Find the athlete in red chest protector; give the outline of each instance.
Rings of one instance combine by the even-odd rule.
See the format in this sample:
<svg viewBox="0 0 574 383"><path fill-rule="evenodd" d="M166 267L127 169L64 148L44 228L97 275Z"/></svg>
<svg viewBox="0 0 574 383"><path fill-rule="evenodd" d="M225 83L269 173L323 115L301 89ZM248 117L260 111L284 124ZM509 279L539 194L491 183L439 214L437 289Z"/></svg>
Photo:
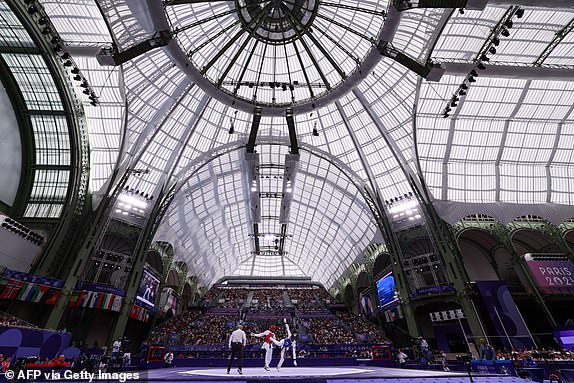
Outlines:
<svg viewBox="0 0 574 383"><path fill-rule="evenodd" d="M269 365L271 361L272 357L273 347L272 349L273 341L275 338L275 334L276 326L273 325L268 328L270 329L258 334L250 334L252 336L260 338L264 338L264 341L262 347L266 352L265 357L265 364L264 368L268 371L270 370Z"/></svg>

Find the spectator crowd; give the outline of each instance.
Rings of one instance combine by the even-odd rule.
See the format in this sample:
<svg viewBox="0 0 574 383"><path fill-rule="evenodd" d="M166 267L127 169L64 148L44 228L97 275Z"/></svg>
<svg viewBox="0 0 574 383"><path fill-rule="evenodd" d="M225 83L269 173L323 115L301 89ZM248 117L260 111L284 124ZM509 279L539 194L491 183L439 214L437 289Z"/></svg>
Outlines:
<svg viewBox="0 0 574 383"><path fill-rule="evenodd" d="M374 343L382 343L386 341L386 339L383 334L381 330L374 324L365 319L362 315L358 315L351 314L347 312L338 312L337 315L342 321L348 323L355 334L360 334L365 336L367 341Z"/></svg>
<svg viewBox="0 0 574 383"><path fill-rule="evenodd" d="M528 362L553 361L574 361L574 348L570 350L555 348L548 349L544 348L539 349L533 348L527 348L520 350L514 349L511 351L504 349L496 351L496 360L508 360Z"/></svg>
<svg viewBox="0 0 574 383"><path fill-rule="evenodd" d="M187 311L162 323L151 330L147 343L152 344L213 345L226 343L227 338L237 323L242 322L246 333L259 333L269 328L273 324L277 325L276 338L281 339L284 335L283 318L287 318L293 331L301 335L301 343L307 343L324 345L337 344L387 343L383 333L377 326L364 318L347 312L332 312L325 306L324 301L331 298L325 289L299 287L282 289L257 287L253 288L232 288L219 286L213 288L206 294L204 302L214 302L214 305L209 305L205 314L198 310ZM285 293L297 304L293 307L285 307ZM248 344L258 344L260 340L248 336ZM251 292L253 296L250 305L242 306ZM231 308L237 308L236 312L225 310Z"/></svg>
<svg viewBox="0 0 574 383"><path fill-rule="evenodd" d="M289 289L288 292L289 297L293 305L297 308L314 308L321 307L314 294L312 288L308 288L304 289Z"/></svg>
<svg viewBox="0 0 574 383"><path fill-rule="evenodd" d="M315 344L350 344L357 343L356 338L349 325L334 317L329 318L309 318L305 321L310 325L308 330Z"/></svg>
<svg viewBox="0 0 574 383"><path fill-rule="evenodd" d="M184 312L177 316L157 326L151 330L147 344L189 344L193 345L208 344L216 344L225 343L228 335L235 325L238 318L234 316L220 315L202 315L200 311L196 310L193 310Z"/></svg>
<svg viewBox="0 0 574 383"><path fill-rule="evenodd" d="M285 306L284 297L284 289L257 289L252 291L254 291L253 298L251 302L251 307L268 308L280 308Z"/></svg>

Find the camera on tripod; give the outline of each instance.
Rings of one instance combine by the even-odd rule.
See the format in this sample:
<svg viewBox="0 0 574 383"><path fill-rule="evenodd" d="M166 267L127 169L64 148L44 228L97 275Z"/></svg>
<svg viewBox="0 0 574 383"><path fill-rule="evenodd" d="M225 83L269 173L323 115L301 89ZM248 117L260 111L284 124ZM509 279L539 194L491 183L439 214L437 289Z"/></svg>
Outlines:
<svg viewBox="0 0 574 383"><path fill-rule="evenodd" d="M472 361L472 356L467 354L465 355L456 355L456 360L465 363L470 363L471 359Z"/></svg>

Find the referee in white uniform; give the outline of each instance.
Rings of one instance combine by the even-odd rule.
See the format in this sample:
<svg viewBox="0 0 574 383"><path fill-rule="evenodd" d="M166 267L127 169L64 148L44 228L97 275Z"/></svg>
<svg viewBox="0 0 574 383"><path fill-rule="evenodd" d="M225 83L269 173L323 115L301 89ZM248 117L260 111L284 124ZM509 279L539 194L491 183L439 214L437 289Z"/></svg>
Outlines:
<svg viewBox="0 0 574 383"><path fill-rule="evenodd" d="M243 326L240 324L237 329L233 331L229 339L229 346L231 349L231 354L227 370L227 374L229 374L234 357L237 357L238 361L238 373L242 374L243 347L246 345L246 333L242 330Z"/></svg>

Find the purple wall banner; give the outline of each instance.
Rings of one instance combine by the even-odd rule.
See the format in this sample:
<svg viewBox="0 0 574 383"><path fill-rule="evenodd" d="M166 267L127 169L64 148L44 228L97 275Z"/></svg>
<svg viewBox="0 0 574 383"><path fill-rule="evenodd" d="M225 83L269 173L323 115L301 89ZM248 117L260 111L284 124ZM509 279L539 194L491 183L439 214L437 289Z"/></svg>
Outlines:
<svg viewBox="0 0 574 383"><path fill-rule="evenodd" d="M113 286L94 283L78 281L75 288L77 290L83 290L95 292L107 293L116 295L125 296L125 292L123 289L117 288Z"/></svg>
<svg viewBox="0 0 574 383"><path fill-rule="evenodd" d="M365 293L361 293L360 298L360 305L362 313L368 318L372 317L374 314L374 307L373 302L371 298L371 294L370 289L369 291Z"/></svg>
<svg viewBox="0 0 574 383"><path fill-rule="evenodd" d="M2 275L2 278L9 279L16 279L22 281L36 284L40 284L53 287L62 288L64 285L64 281L56 279L21 272L6 269Z"/></svg>
<svg viewBox="0 0 574 383"><path fill-rule="evenodd" d="M328 353L352 351L360 351L366 349L370 350L372 346L380 346L383 344L364 343L366 344L336 344L320 345L316 344L308 345L297 345L297 350L304 349L309 352L316 352L318 353L323 352ZM174 352L179 351L215 352L219 352L223 350L227 350L225 344L214 344L210 345L170 345L166 347ZM245 349L250 352L257 351L257 352L261 350L261 345L257 344L253 345L248 345Z"/></svg>
<svg viewBox="0 0 574 383"><path fill-rule="evenodd" d="M534 346L529 330L525 323L505 282L498 280L492 281L478 281L474 283L478 294L479 306L481 307L488 326L499 338L504 346L510 349L515 346L518 349ZM513 344L508 344L508 337Z"/></svg>
<svg viewBox="0 0 574 383"><path fill-rule="evenodd" d="M422 288L417 289L410 292L409 295L412 297L416 297L418 296L432 294L448 292L452 292L454 291L454 287L450 285L438 285L436 286L430 286Z"/></svg>
<svg viewBox="0 0 574 383"><path fill-rule="evenodd" d="M527 264L531 273L538 285L544 293L551 294L574 294L574 263L569 260L528 260Z"/></svg>

